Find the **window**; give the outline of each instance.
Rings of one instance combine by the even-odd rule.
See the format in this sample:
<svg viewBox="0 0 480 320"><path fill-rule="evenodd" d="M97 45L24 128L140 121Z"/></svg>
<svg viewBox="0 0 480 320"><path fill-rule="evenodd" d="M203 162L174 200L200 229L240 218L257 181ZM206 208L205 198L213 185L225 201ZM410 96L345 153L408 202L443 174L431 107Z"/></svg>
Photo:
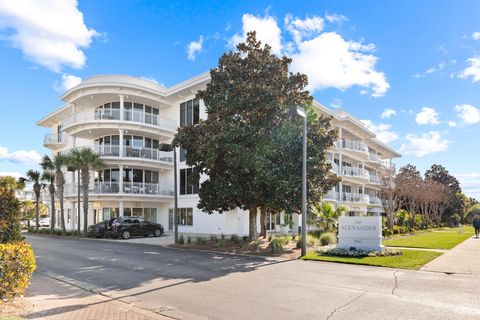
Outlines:
<svg viewBox="0 0 480 320"><path fill-rule="evenodd" d="M186 161L186 153L187 153L185 149L181 148L180 149L180 161L182 162Z"/></svg>
<svg viewBox="0 0 480 320"><path fill-rule="evenodd" d="M71 209L67 209L67 223L71 223Z"/></svg>
<svg viewBox="0 0 480 320"><path fill-rule="evenodd" d="M198 177L195 179L192 168L189 168L185 169L181 169L180 172L180 193L181 195L194 194L198 194L199 187L198 184Z"/></svg>
<svg viewBox="0 0 480 320"><path fill-rule="evenodd" d="M180 106L180 127L184 127L195 124L199 122L199 113L200 115L199 106L199 101L198 99L194 99L181 103Z"/></svg>
<svg viewBox="0 0 480 320"><path fill-rule="evenodd" d="M179 208L180 215L178 224L181 225L185 225L192 226L193 224L193 208Z"/></svg>
<svg viewBox="0 0 480 320"><path fill-rule="evenodd" d="M144 208L144 216L145 220L151 222L156 223L157 221L157 209L155 208Z"/></svg>

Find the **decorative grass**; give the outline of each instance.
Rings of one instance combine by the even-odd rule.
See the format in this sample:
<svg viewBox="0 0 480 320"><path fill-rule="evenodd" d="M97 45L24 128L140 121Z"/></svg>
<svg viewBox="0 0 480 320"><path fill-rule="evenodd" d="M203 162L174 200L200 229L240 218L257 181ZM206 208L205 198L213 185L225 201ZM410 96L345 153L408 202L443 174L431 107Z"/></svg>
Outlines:
<svg viewBox="0 0 480 320"><path fill-rule="evenodd" d="M311 260L333 262L351 264L355 264L395 268L417 270L427 263L441 255L443 253L423 250L416 250L402 249L403 255L399 256L375 257L341 257L321 255L317 252L314 251L308 252L306 256L302 257L302 260Z"/></svg>
<svg viewBox="0 0 480 320"><path fill-rule="evenodd" d="M421 248L432 249L445 249L447 250L452 248L469 238L473 236L473 228L469 227L462 227L462 233L459 233L459 228L443 228L438 230L419 232L412 234L397 236L391 238L383 241L384 246L399 247Z"/></svg>

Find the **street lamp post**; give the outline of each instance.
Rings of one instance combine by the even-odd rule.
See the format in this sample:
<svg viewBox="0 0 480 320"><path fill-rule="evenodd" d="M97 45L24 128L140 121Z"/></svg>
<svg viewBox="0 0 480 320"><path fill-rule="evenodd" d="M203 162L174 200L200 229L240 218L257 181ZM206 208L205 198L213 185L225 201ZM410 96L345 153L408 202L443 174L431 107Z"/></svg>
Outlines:
<svg viewBox="0 0 480 320"><path fill-rule="evenodd" d="M306 213L307 207L307 118L306 113L304 109L300 107L291 107L289 112L293 115L297 115L303 117L304 121L303 136L303 145L302 168L302 200L301 213L302 217L301 230L301 256L306 256L306 244L307 240L306 223L307 217Z"/></svg>

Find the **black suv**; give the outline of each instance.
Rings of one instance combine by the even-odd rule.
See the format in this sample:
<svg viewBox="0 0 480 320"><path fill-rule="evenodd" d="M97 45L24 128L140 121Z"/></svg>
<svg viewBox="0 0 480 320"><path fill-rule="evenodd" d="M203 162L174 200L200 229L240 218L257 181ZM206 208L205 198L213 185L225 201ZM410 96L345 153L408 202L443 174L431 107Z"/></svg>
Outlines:
<svg viewBox="0 0 480 320"><path fill-rule="evenodd" d="M121 216L109 220L107 227L107 236L116 238L121 237L124 239L128 239L132 237L137 235L146 236L152 235L156 237L160 236L164 233L164 229L162 225L157 223L153 223L145 220L143 217L129 216Z"/></svg>

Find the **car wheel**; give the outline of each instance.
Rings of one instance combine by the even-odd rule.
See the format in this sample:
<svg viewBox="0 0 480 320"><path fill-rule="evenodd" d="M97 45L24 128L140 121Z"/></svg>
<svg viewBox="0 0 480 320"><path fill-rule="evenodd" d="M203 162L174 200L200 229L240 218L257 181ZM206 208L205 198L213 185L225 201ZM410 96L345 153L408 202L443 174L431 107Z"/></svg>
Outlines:
<svg viewBox="0 0 480 320"><path fill-rule="evenodd" d="M160 237L161 235L161 230L159 229L155 229L154 232L154 236L156 237Z"/></svg>
<svg viewBox="0 0 480 320"><path fill-rule="evenodd" d="M129 239L131 236L130 232L126 230L122 232L122 238L125 239Z"/></svg>

